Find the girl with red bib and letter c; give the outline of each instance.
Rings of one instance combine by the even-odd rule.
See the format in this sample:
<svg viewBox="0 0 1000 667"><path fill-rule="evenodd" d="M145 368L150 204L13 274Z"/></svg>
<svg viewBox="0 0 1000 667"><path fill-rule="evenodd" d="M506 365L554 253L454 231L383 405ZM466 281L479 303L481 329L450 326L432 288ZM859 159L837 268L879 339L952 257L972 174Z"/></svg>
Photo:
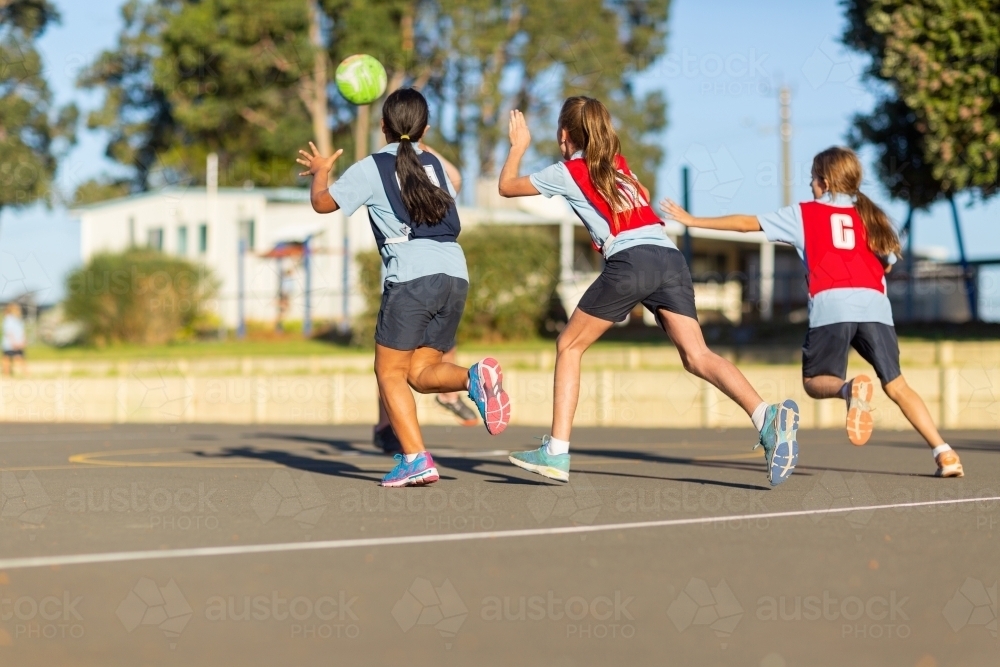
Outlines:
<svg viewBox="0 0 1000 667"><path fill-rule="evenodd" d="M831 147L814 156L811 186L815 200L760 216L730 215L712 218L696 218L668 199L660 204L662 212L686 226L746 232L763 230L770 241L788 243L796 248L807 269L809 293L809 328L803 348L803 384L808 395L817 399L841 397L847 404L847 434L854 445L864 445L870 437L874 427L869 404L874 390L871 379L863 374L846 381L848 354L851 346L873 366L886 394L891 398L932 449L939 477L961 477L965 475L959 457L940 435L922 399L909 386L901 374L898 345L884 279L900 251L899 239L886 214L860 191L863 170L855 153L847 148Z"/></svg>
<svg viewBox="0 0 1000 667"><path fill-rule="evenodd" d="M737 368L707 348L698 322L690 273L683 256L665 233L660 218L649 205L649 193L628 166L607 108L597 99L579 96L566 99L559 115L557 139L564 160L529 176L518 176L520 163L530 144L530 134L523 115L517 110L511 112L509 126L511 149L500 176L499 194L506 197L562 195L589 231L594 246L606 259L602 273L586 292L557 341L552 430L538 450L511 453L509 461L522 468L559 481L569 481L569 439L579 395L581 357L615 322L621 322L640 303L651 311L676 346L687 371L712 383L746 411L760 434L757 447L763 445L772 487L790 478L798 459L798 408L791 399L772 405L765 403Z"/></svg>

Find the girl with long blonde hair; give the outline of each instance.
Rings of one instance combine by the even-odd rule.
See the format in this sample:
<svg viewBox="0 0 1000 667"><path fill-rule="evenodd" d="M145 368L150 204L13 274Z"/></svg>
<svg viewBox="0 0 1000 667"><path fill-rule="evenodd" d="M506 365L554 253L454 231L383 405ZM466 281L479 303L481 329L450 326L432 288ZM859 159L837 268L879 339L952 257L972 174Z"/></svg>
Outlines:
<svg viewBox="0 0 1000 667"><path fill-rule="evenodd" d="M846 428L851 443L864 446L874 431L870 405L873 394L873 381L864 373L846 381L849 349L853 347L875 370L883 388L932 449L939 477L962 477L964 473L960 459L940 435L924 402L909 386L901 373L898 344L884 278L901 252L898 237L887 215L861 191L862 167L857 155L848 148L832 147L817 154L813 160L811 186L814 199L764 215L730 215L712 218L693 217L669 199L661 203L663 213L687 226L746 232L763 230L769 241L788 243L796 248L807 269L810 299L809 328L803 348L803 383L807 394L816 399L843 398L847 408Z"/></svg>
<svg viewBox="0 0 1000 667"><path fill-rule="evenodd" d="M791 400L768 406L735 366L712 352L706 345L697 318L692 281L685 259L665 233L662 221L649 205L649 193L629 168L607 108L597 99L579 96L566 99L559 116L557 139L563 160L529 176L518 176L520 163L532 140L523 113L512 110L509 123L511 149L500 176L499 191L505 197L562 195L588 229L595 249L601 252L605 261L602 273L584 295L557 341L552 429L539 449L512 453L509 458L517 466L556 480L568 481L570 464L569 439L579 396L581 358L585 351L616 322L622 322L638 303L650 310L678 349L686 370L719 388L747 412L759 433L758 446L764 446L770 484L775 486L789 478L798 460L798 407Z"/></svg>

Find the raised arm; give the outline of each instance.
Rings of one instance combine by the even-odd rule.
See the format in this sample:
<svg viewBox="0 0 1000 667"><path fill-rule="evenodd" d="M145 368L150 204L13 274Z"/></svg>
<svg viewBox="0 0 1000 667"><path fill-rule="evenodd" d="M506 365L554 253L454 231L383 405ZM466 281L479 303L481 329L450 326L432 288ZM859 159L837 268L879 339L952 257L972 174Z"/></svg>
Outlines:
<svg viewBox="0 0 1000 667"><path fill-rule="evenodd" d="M500 175L499 184L499 195L507 198L536 195L540 194L528 176L518 177L520 163L530 144L531 137L523 114L518 110L511 110L509 124L509 135L511 143L511 148Z"/></svg>
<svg viewBox="0 0 1000 667"><path fill-rule="evenodd" d="M662 212L667 216L688 227L692 227L742 232L752 232L761 230L760 224L756 216L738 214L715 217L695 217L671 200L665 198L659 205Z"/></svg>
<svg viewBox="0 0 1000 667"><path fill-rule="evenodd" d="M300 172L300 176L312 176L310 195L311 203L316 213L330 213L340 209L339 204L334 200L329 191L330 174L334 164L339 157L343 153L343 149L337 150L331 157L322 156L313 142L309 142L311 153L301 150L296 162L306 167L306 171Z"/></svg>

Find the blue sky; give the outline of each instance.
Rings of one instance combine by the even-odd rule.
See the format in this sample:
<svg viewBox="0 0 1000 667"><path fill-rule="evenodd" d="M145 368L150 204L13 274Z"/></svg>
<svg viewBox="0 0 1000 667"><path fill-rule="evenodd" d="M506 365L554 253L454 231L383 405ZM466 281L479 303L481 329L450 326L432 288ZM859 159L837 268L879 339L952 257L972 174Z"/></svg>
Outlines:
<svg viewBox="0 0 1000 667"><path fill-rule="evenodd" d="M642 89L665 89L668 101L668 127L663 136L667 157L657 178L655 195L678 196L681 164L690 164L694 178L692 209L699 214L766 211L780 207L777 87L785 83L792 89L794 200L808 199L808 172L813 154L832 144L843 143L853 114L871 109L874 99L859 78L865 61L842 48L837 41L844 22L837 0L771 0L756 2L675 0L670 14L667 56L654 63L638 83ZM0 273L5 278L0 299L18 294L24 286L49 289L46 300L57 299L64 274L79 261L79 226L62 210L37 206L21 211L4 211L0 223ZM79 70L102 49L112 47L121 25L118 1L55 0L63 15L63 22L43 35L40 45L58 101L74 101L84 110L95 107L98 99L73 87ZM966 247L971 257L1000 257L1000 200L962 208ZM69 193L77 183L108 168L101 134L82 130L80 140L60 170L58 186ZM945 205L917 217L916 246L941 248L948 257L957 257L957 243ZM877 183L869 179L866 190L899 221L906 209L890 202ZM1000 318L1000 294L985 294L987 312L995 319Z"/></svg>

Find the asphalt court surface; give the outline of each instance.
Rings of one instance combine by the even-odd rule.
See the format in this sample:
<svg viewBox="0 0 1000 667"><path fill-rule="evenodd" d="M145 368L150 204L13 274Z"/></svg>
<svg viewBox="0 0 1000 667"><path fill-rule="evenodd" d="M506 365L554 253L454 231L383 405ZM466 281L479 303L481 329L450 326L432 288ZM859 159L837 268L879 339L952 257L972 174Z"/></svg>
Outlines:
<svg viewBox="0 0 1000 667"><path fill-rule="evenodd" d="M935 480L931 453L912 432L877 432L869 446L854 448L841 431L802 431L800 466L791 481L770 490L753 430L576 429L570 485L549 482L508 464L506 451L535 447L540 429L513 427L495 439L480 428L427 427L424 434L442 475L440 483L422 489L386 490L376 485L392 461L373 452L369 427L9 424L0 439L0 664L195 665L442 664L606 665L624 658L636 664L791 666L802 665L1000 665L996 598L1000 567L1000 433L964 431L946 434L963 458L965 479ZM80 556L107 558L106 562L72 563Z"/></svg>

